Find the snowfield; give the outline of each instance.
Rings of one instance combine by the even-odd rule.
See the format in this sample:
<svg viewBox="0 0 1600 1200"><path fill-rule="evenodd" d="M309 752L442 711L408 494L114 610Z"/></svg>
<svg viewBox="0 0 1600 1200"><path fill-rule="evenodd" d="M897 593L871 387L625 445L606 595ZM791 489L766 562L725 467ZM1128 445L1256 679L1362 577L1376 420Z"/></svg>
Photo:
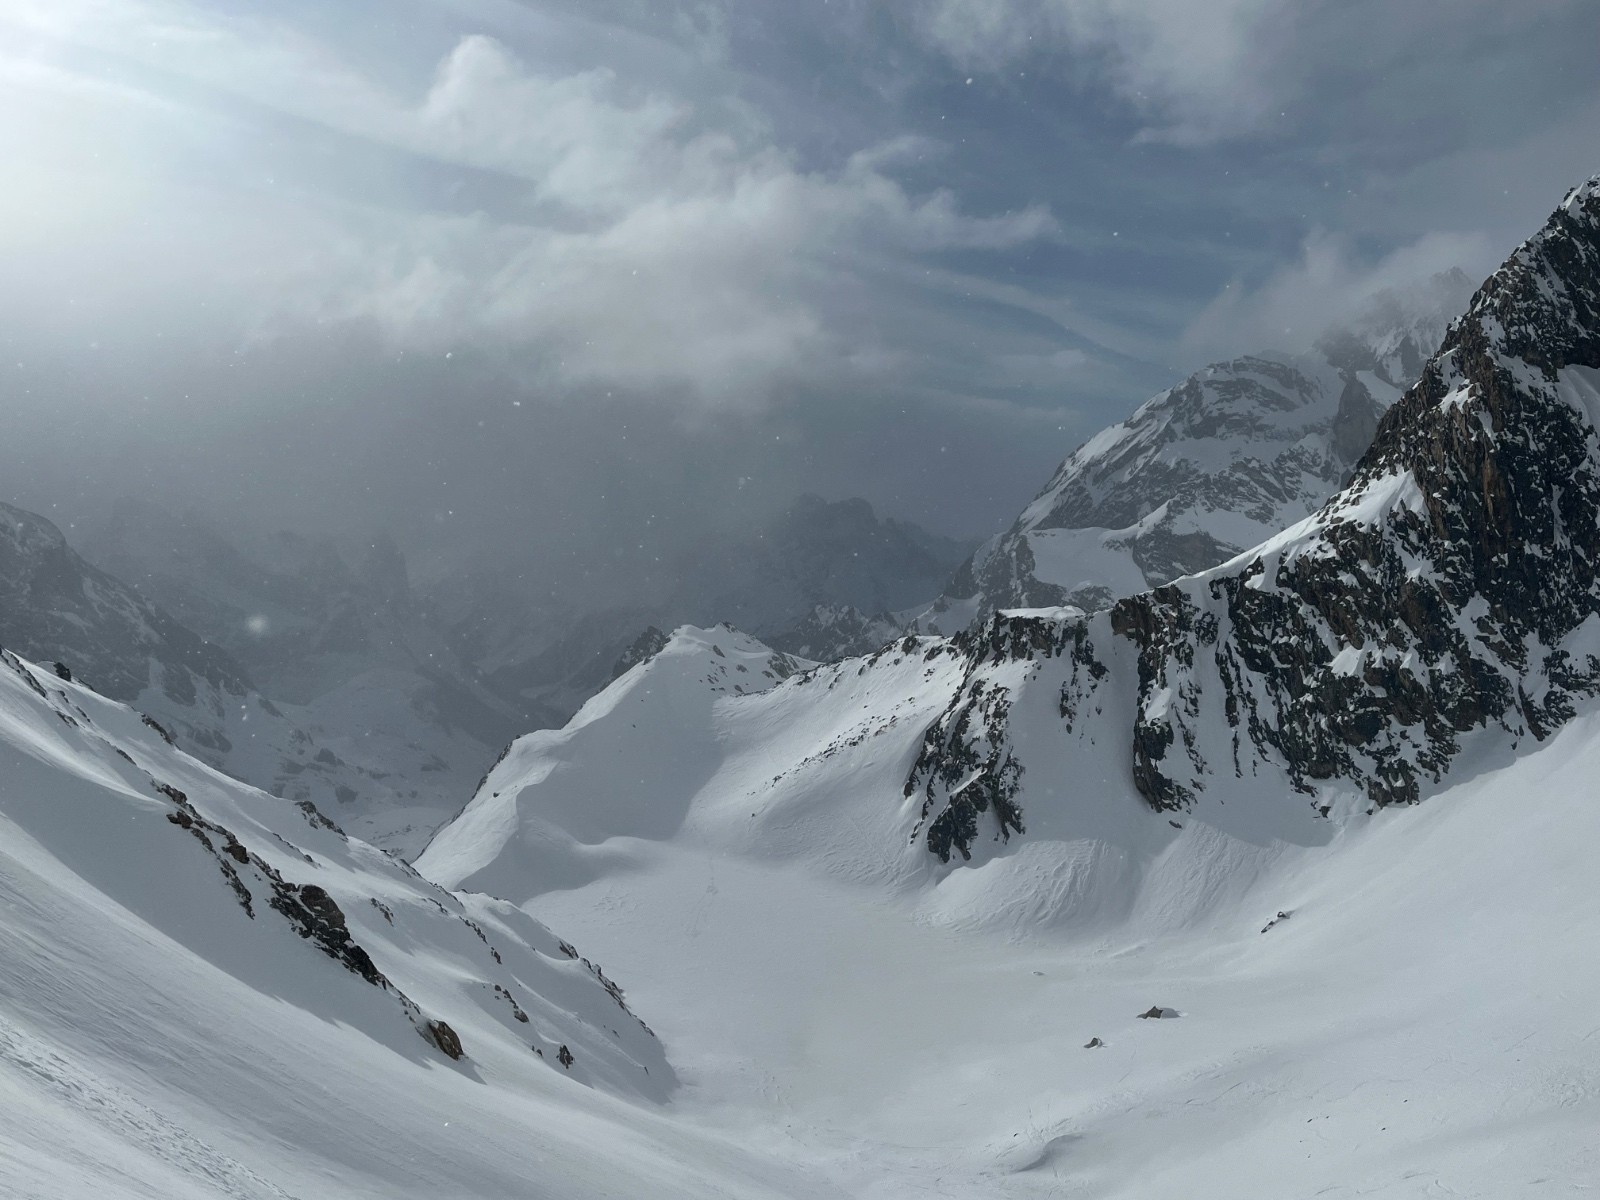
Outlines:
<svg viewBox="0 0 1600 1200"><path fill-rule="evenodd" d="M767 679L775 656L724 628L686 631L595 699L567 730L526 737L491 774L481 798L509 800L492 823L473 805L422 859L520 886L511 904L437 890L396 862L172 750L131 711L14 659L0 673L0 1195L28 1197L966 1197L1564 1196L1600 1175L1600 965L1591 849L1599 837L1600 713L1586 712L1537 752L1467 766L1468 778L1417 807L1315 821L1321 839L1184 814L1177 830L1124 787L1076 837L1043 829L966 866L945 866L900 835L916 815L901 786L923 729L960 685L959 661L925 638L909 651ZM323 885L392 987L375 987L296 934L243 863L256 914L244 914L214 856L168 815L179 810L152 777L290 881ZM545 920L616 973L657 1042L540 923ZM396 993L458 1033L467 1055L454 1063L420 1035ZM576 778L603 761L607 787L585 794ZM576 1056L570 1072L550 1060L558 1041Z"/></svg>
<svg viewBox="0 0 1600 1200"><path fill-rule="evenodd" d="M1374 813L1352 803L1321 820L1280 781L1169 818L1146 807L1123 776L1105 779L1100 801L1039 825L963 865L943 866L906 836L916 814L902 787L925 725L960 684L959 663L925 639L911 651L820 668L751 696L716 690L716 665L761 659L759 644L725 630L687 630L589 705L567 730L524 738L418 864L446 884L489 884L630 971L630 994L662 1037L685 1085L669 1107L684 1126L729 1137L853 1196L1559 1196L1600 1175L1600 1018L1586 1001L1600 984L1600 963L1580 949L1599 936L1589 851L1600 831L1591 778L1600 759L1600 712L1581 716L1544 748L1514 759L1466 764L1463 781L1416 807ZM1064 760L1080 790L1094 767ZM1153 1005L1177 1010L1178 1019L1139 1020Z"/></svg>

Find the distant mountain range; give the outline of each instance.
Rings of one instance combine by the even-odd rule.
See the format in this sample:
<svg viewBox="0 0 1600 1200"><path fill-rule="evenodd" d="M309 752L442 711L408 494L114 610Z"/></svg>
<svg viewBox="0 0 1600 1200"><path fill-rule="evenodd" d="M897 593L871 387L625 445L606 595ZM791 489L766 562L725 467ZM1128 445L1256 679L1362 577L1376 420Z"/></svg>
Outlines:
<svg viewBox="0 0 1600 1200"><path fill-rule="evenodd" d="M1072 605L1095 611L1118 599L1220 563L1317 509L1350 475L1386 410L1415 379L1473 290L1467 277L1456 269L1436 276L1424 286L1379 294L1357 317L1325 335L1314 350L1298 355L1260 354L1212 364L1144 403L1128 420L1100 432L1071 454L1007 532L981 545L933 604L909 616L919 631L954 633L999 609Z"/></svg>

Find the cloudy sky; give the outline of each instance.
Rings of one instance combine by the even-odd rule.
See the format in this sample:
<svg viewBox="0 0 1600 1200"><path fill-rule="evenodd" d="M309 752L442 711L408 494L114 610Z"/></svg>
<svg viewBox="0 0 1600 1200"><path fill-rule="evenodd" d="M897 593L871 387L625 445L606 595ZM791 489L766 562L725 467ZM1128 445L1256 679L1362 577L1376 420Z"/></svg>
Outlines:
<svg viewBox="0 0 1600 1200"><path fill-rule="evenodd" d="M553 563L747 519L803 491L866 496L885 512L966 536L1004 524L1076 443L1210 357L1301 344L1368 292L1458 264L1480 275L1542 220L1567 186L1600 169L1600 8L1590 0L417 0L0 0L0 364L5 408L0 497L85 522L124 493L272 523L354 530L386 525L420 555L510 540Z"/></svg>

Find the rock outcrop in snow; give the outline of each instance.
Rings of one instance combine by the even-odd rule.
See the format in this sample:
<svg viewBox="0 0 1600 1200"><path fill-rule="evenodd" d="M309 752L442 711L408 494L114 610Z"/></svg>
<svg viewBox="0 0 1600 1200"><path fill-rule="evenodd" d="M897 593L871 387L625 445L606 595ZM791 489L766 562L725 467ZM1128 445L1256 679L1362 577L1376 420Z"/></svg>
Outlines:
<svg viewBox="0 0 1600 1200"><path fill-rule="evenodd" d="M1280 778L1322 815L1341 802L1374 805L1413 801L1442 781L1471 737L1486 730L1506 746L1547 737L1600 683L1600 178L1572 192L1543 228L1482 285L1409 392L1388 411L1348 485L1313 516L1216 569L1125 599L1085 620L999 615L959 641L969 660L967 680L944 716L929 731L907 791L923 797L926 845L941 857L970 854L976 838L1019 833L1029 814L1017 799L1031 759L1018 745L1018 707L1053 706L1061 744L1118 745L1140 795L1156 810L1173 811L1246 788L1257 778Z"/></svg>

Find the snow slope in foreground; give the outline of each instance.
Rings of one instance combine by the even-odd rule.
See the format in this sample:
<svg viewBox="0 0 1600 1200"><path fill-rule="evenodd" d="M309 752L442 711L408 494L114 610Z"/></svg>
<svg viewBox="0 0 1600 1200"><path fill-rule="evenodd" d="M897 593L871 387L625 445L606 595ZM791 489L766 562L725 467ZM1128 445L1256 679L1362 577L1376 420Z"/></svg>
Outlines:
<svg viewBox="0 0 1600 1200"><path fill-rule="evenodd" d="M837 1195L715 1138L686 1133L663 1114L676 1080L658 1041L578 953L508 903L444 892L392 857L346 837L317 813L225 778L171 747L133 711L5 653L0 667L0 1182L5 1197L436 1198Z"/></svg>
<svg viewBox="0 0 1600 1200"><path fill-rule="evenodd" d="M1153 814L1122 776L1094 806L1073 807L1011 846L947 867L904 837L916 814L901 788L925 723L960 685L960 664L931 641L807 673L745 697L713 690L706 668L760 658L759 644L719 631L680 630L664 655L623 677L567 729L518 742L461 821L443 832L418 867L500 887L630 972L635 996L671 1048L685 1086L674 1104L682 1122L800 1166L853 1197L1054 1196L1276 1200L1298 1196L1563 1196L1600 1173L1600 1015L1592 852L1600 837L1592 780L1600 766L1600 712L1582 715L1541 749L1508 761L1461 763L1457 783L1414 808L1315 816L1282 779L1188 813ZM1177 1009L1178 1019L1139 1020L1152 1005ZM1087 757L1074 783L1100 769Z"/></svg>

